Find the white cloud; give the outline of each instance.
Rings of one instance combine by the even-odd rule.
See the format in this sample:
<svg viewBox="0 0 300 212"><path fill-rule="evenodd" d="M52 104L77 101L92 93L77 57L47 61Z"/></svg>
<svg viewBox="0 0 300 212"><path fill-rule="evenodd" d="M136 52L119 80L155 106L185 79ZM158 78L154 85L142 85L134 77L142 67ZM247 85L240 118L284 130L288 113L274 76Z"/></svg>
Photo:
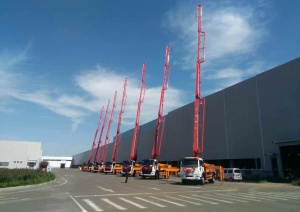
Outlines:
<svg viewBox="0 0 300 212"><path fill-rule="evenodd" d="M20 85L13 86L15 80L26 80L26 76L18 76L6 71L0 71L1 79L5 85L1 89L7 89L5 93L7 98L12 97L16 99L37 104L48 109L57 114L70 118L72 121L72 130L76 130L79 124L88 116L96 112L98 113L103 106L107 106L108 99L110 99L109 115L110 114L113 102L114 93L117 91L117 95L116 108L113 121L117 122L123 94L125 75L98 65L93 70L86 70L74 77L75 86L80 89L80 95L77 93L69 93L63 92L63 88L53 87L49 90L37 90L33 92ZM122 124L128 128L132 128L134 125L139 97L140 92L141 76L136 75L128 77L126 92L127 95L125 109L123 116ZM157 118L157 114L160 97L161 87L146 87L145 97L141 109L140 123L144 123ZM169 111L182 105L181 98L181 92L174 88L169 88L165 93L164 116ZM6 107L0 104L2 112L7 112ZM14 62L7 66L11 68L18 65ZM44 81L39 81L42 85ZM48 80L44 79L45 83ZM43 80L42 78L38 79Z"/></svg>

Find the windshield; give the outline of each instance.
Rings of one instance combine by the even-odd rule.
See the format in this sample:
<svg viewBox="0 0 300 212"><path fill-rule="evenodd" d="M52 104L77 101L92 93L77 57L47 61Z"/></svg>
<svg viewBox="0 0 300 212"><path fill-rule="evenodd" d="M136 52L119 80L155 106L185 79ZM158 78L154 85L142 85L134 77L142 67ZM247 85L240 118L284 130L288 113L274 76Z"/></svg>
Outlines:
<svg viewBox="0 0 300 212"><path fill-rule="evenodd" d="M234 173L241 173L241 170L237 169L236 170L235 168Z"/></svg>
<svg viewBox="0 0 300 212"><path fill-rule="evenodd" d="M153 165L153 161L151 160L143 160L142 163L142 165L147 165L145 166Z"/></svg>
<svg viewBox="0 0 300 212"><path fill-rule="evenodd" d="M182 160L181 165L181 166L186 167L198 167L198 160L190 159L188 160Z"/></svg>
<svg viewBox="0 0 300 212"><path fill-rule="evenodd" d="M108 165L106 166L111 165L112 165L112 162L105 162L104 165Z"/></svg>

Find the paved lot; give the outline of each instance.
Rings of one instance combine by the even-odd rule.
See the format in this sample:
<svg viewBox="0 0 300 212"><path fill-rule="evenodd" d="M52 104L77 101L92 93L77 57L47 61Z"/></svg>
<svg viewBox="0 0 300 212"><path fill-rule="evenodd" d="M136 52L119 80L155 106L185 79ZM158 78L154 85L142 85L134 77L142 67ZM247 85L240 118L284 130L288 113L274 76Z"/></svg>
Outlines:
<svg viewBox="0 0 300 212"><path fill-rule="evenodd" d="M125 178L115 175L108 175L96 173L90 173L72 169L54 169L53 171L58 176L55 181L41 185L30 186L15 188L0 189L0 211L76 211L80 212L105 211L117 211L121 210L140 211L220 211L224 212L229 211L270 211L274 212L279 211L300 211L300 188L290 185L266 183L260 184L237 182L227 182L221 183L217 180L215 184L195 185L182 185L179 178L172 177L168 180L163 179L157 180L151 179L129 178L128 183L125 183Z"/></svg>

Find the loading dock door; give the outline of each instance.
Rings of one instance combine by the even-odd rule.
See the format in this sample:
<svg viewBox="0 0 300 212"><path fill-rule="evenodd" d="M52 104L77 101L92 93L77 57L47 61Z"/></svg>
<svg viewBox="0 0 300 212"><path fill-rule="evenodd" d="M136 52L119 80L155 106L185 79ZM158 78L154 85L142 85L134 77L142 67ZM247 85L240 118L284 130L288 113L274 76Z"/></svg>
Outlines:
<svg viewBox="0 0 300 212"><path fill-rule="evenodd" d="M65 168L65 163L61 163L60 166L60 168Z"/></svg>
<svg viewBox="0 0 300 212"><path fill-rule="evenodd" d="M300 177L300 162L299 164L300 158L300 145L292 145L290 146L281 146L280 149L284 174L285 177L298 178Z"/></svg>

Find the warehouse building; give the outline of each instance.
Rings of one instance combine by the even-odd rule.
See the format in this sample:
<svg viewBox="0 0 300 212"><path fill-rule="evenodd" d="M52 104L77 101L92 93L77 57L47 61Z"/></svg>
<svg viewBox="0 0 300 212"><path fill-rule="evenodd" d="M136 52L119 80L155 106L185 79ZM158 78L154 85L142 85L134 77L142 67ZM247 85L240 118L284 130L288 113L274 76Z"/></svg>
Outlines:
<svg viewBox="0 0 300 212"><path fill-rule="evenodd" d="M269 175L291 176L300 177L300 61L300 57L289 62L264 72L244 81L205 97L206 101L205 133L204 150L201 156L205 161L228 167L237 167L246 170L260 170ZM194 106L193 102L166 114L166 119L162 145L159 161L175 164L184 156L191 156L192 152ZM156 119L141 126L139 141L138 160L150 158L154 139ZM117 160L120 161L129 159L133 129L123 133ZM79 165L87 162L89 151L73 156L73 165ZM109 143L106 160L111 160L113 143Z"/></svg>
<svg viewBox="0 0 300 212"><path fill-rule="evenodd" d="M70 168L70 166L72 161L72 157L53 156L42 156L43 163L44 162L48 162L48 166L52 168Z"/></svg>
<svg viewBox="0 0 300 212"><path fill-rule="evenodd" d="M0 168L7 168L11 169L18 168L30 168L35 169L39 168L39 163L41 162L42 158L41 142L16 141L14 141L0 140Z"/></svg>

